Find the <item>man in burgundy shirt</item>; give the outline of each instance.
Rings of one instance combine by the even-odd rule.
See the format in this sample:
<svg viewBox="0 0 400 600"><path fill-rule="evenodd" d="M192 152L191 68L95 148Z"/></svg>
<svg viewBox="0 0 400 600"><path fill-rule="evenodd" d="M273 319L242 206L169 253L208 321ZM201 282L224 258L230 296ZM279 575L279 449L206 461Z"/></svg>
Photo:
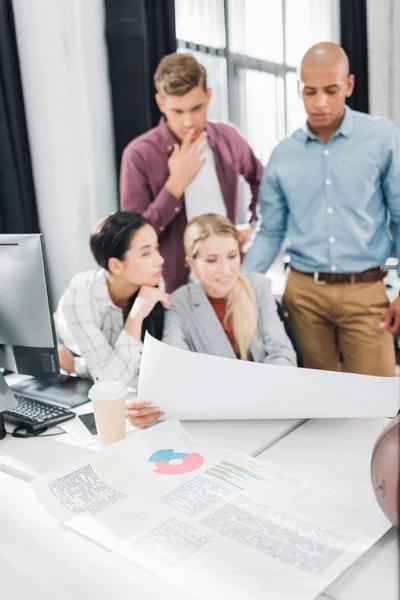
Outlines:
<svg viewBox="0 0 400 600"><path fill-rule="evenodd" d="M213 92L207 85L206 70L191 55L175 53L163 58L154 75L157 103L164 116L156 127L131 141L124 151L122 158L120 181L121 208L138 212L150 219L158 234L161 252L164 258L164 276L167 293L188 282L188 272L184 261L183 234L187 222L197 215L211 212L226 215L236 224L238 215L239 174L249 183L252 196L249 208L250 216L248 227L240 231L242 245L250 239L257 217L256 208L263 167L247 143L231 125L207 122L207 110Z"/></svg>

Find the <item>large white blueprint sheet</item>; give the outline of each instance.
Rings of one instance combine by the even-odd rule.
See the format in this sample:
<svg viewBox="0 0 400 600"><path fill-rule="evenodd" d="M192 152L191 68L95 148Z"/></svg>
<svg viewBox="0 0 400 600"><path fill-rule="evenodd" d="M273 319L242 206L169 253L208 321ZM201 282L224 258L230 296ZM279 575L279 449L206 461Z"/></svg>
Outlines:
<svg viewBox="0 0 400 600"><path fill-rule="evenodd" d="M134 434L97 454L90 462L82 461L36 479L31 485L48 511L71 527L185 590L194 598L205 599L255 600L269 598L276 600L312 600L320 593L391 527L371 495L352 497L337 490L307 483L292 473L283 472L277 465L208 445L190 436L177 420L171 420Z"/></svg>
<svg viewBox="0 0 400 600"><path fill-rule="evenodd" d="M175 417L181 420L264 419L284 419L371 417L393 417L400 408L400 380L396 377L390 378L286 367L218 357L187 351L169 346L146 334L142 356L138 387L138 396L160 406L165 413L165 419Z"/></svg>

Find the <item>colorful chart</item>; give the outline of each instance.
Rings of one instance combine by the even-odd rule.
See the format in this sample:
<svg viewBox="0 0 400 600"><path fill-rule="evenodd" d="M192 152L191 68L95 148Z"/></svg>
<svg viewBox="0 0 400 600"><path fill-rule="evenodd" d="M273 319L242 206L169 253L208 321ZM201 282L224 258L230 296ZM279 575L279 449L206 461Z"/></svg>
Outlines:
<svg viewBox="0 0 400 600"><path fill-rule="evenodd" d="M242 490L246 490L244 486L252 486L252 480L264 481L268 481L268 480L249 470L229 462L225 461L221 461L220 463L212 467L204 472L207 474L222 480L227 483Z"/></svg>
<svg viewBox="0 0 400 600"><path fill-rule="evenodd" d="M152 454L148 460L151 462L155 463L155 467L154 472L166 475L178 475L191 472L199 468L203 464L204 460L200 454L194 452L190 454L186 453L176 452L172 449L162 449ZM179 464L172 463L172 461L180 461Z"/></svg>

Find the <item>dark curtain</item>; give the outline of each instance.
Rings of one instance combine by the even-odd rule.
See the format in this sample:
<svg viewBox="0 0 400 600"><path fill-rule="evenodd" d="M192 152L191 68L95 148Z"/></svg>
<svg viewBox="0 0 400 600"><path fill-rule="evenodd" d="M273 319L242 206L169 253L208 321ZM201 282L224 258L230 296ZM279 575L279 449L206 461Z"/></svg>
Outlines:
<svg viewBox="0 0 400 600"><path fill-rule="evenodd" d="M153 74L161 58L165 55L176 51L175 14L174 0L105 0L106 22L106 37L108 53L108 65L112 99L116 157L118 172L123 149L133 139L156 125L160 117L154 98Z"/></svg>
<svg viewBox="0 0 400 600"><path fill-rule="evenodd" d="M12 4L12 0L0 0L0 233L37 233L39 229L28 139L19 65Z"/></svg>
<svg viewBox="0 0 400 600"><path fill-rule="evenodd" d="M355 110L367 113L369 112L369 91L368 68L368 51L367 28L367 0L340 0L340 14L341 44L348 55L350 63L350 70L355 76L355 88L353 94L348 100L348 105Z"/></svg>

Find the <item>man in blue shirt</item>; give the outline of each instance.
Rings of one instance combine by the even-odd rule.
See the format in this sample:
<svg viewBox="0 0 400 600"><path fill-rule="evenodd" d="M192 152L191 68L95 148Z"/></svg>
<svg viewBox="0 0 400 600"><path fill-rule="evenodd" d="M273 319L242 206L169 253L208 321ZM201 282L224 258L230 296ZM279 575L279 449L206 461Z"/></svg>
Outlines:
<svg viewBox="0 0 400 600"><path fill-rule="evenodd" d="M346 371L374 375L393 376L395 365L394 343L388 328L382 325L389 303L383 282L384 273L382 266L395 249L400 257L400 133L391 122L353 111L344 105L347 98L353 93L354 76L349 74L348 57L340 46L330 43L321 43L311 48L302 60L300 88L308 118L306 125L276 147L264 172L260 192L261 225L243 264L243 271L267 271L284 242L288 241L291 267L283 300L301 349L306 367L320 369L339 370L341 353ZM389 219L393 226L394 242L389 227Z"/></svg>

